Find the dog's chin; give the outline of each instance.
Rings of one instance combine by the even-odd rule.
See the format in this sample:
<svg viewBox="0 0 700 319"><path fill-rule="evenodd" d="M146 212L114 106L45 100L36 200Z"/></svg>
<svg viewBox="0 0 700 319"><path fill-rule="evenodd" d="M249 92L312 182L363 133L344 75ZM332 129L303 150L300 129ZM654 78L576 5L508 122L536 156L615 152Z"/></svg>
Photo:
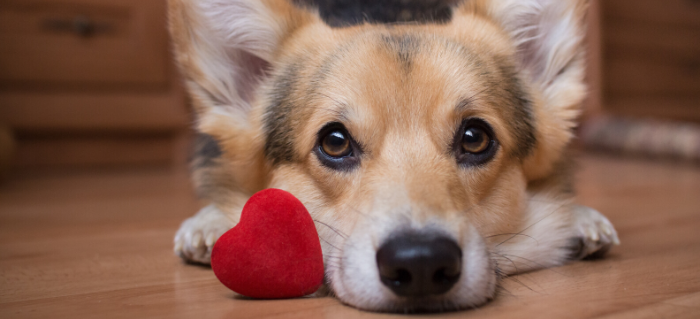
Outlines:
<svg viewBox="0 0 700 319"><path fill-rule="evenodd" d="M381 282L376 260L376 248L370 236L365 235L351 236L346 240L343 251L343 257L336 261L331 261L327 265L327 276L330 288L334 295L343 303L364 310L379 312L414 313L433 312L443 312L472 309L486 303L494 297L496 289L497 275L483 239L474 231L469 231L471 235L465 236L461 243L463 254L462 272L458 281L448 292L439 295L424 297L406 297L398 296Z"/></svg>

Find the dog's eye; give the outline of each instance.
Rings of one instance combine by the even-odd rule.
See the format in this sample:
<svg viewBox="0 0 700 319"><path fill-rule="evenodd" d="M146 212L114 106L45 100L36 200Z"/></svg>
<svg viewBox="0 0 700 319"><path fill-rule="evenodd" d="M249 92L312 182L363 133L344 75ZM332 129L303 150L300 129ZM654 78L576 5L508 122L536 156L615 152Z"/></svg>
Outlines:
<svg viewBox="0 0 700 319"><path fill-rule="evenodd" d="M484 130L478 127L469 127L466 128L462 137L461 146L464 152L476 154L484 151L489 147L490 139Z"/></svg>
<svg viewBox="0 0 700 319"><path fill-rule="evenodd" d="M455 145L454 147L456 156L459 163L465 166L474 166L483 164L489 161L495 155L498 148L498 143L490 126L483 120L477 118L465 119L455 137Z"/></svg>
<svg viewBox="0 0 700 319"><path fill-rule="evenodd" d="M317 144L313 151L322 165L335 170L344 171L349 171L358 166L360 162L361 147L351 136L343 124L337 122L333 122L328 124L319 131L318 136Z"/></svg>
<svg viewBox="0 0 700 319"><path fill-rule="evenodd" d="M341 158L350 155L352 150L349 139L343 131L339 130L333 130L323 137L321 145L323 152L332 157Z"/></svg>

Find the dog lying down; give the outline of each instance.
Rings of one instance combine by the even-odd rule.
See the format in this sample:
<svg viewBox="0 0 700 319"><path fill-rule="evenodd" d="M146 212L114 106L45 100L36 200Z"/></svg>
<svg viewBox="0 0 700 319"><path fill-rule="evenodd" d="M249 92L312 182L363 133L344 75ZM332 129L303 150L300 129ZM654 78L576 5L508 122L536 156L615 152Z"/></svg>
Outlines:
<svg viewBox="0 0 700 319"><path fill-rule="evenodd" d="M286 0L169 0L170 24L176 55L197 115L196 127L201 134L193 164L193 177L199 194L212 203L184 222L175 237L175 252L187 261L209 264L211 248L219 236L237 223L243 203L257 190L276 187L291 192L305 204L316 223L324 254L327 290L349 306L376 311L442 311L478 307L494 297L500 278L604 253L619 240L611 223L596 210L574 204L568 148L585 93L583 48L585 0L467 0L453 8L450 19L441 23L362 24L340 28L328 27L313 9L297 7Z"/></svg>

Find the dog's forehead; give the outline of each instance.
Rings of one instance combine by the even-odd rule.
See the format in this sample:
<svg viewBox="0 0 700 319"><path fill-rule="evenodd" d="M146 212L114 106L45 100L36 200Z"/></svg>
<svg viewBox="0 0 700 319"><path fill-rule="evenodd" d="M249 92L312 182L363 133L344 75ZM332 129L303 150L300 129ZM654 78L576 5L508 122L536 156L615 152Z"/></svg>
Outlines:
<svg viewBox="0 0 700 319"><path fill-rule="evenodd" d="M359 112L381 112L377 116L386 117L410 110L412 114L422 115L445 106L445 112L453 112L461 99L467 99L483 90L485 82L498 80L500 70L490 57L481 55L472 48L454 40L434 34L427 34L419 32L388 32L383 30L358 37L348 45L343 45L327 56L319 72L316 90L326 95L331 94L346 101L336 106L359 108Z"/></svg>
<svg viewBox="0 0 700 319"><path fill-rule="evenodd" d="M285 65L284 70L274 81L275 97L268 107L266 122L268 137L266 152L274 162L293 161L295 152L290 146L300 144L293 135L306 136L308 145L314 134L293 134L295 128L301 127L311 132L328 122L335 121L362 128L355 131L359 134L369 131L375 134L377 130L389 129L388 124L402 129L431 127L438 124L449 130L463 117L466 109L479 110L478 115L512 126L509 132L516 136L513 144L521 145L519 155L525 154L533 144L533 121L527 94L517 77L511 56L479 41L471 42L444 31L445 27L420 27L364 26L358 30L340 31L334 42L312 55L302 54ZM315 122L310 125L298 125L302 122Z"/></svg>

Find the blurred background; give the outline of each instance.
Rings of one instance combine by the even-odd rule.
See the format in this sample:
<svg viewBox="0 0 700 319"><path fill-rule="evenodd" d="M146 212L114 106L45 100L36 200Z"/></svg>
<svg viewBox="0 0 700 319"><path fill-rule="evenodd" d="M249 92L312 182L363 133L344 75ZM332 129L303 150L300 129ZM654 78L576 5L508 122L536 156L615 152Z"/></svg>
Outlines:
<svg viewBox="0 0 700 319"><path fill-rule="evenodd" d="M166 0L0 0L0 173L57 171L139 166L182 167L187 161L192 118L177 70L172 61L166 25ZM588 149L668 160L674 158L697 163L700 156L700 36L700 0L602 0L591 2L588 40L590 97L586 103L579 143ZM340 26L361 20L382 21L444 21L450 17L449 7L456 0L394 0L390 1L348 0L296 0L303 3L317 5L328 24Z"/></svg>

